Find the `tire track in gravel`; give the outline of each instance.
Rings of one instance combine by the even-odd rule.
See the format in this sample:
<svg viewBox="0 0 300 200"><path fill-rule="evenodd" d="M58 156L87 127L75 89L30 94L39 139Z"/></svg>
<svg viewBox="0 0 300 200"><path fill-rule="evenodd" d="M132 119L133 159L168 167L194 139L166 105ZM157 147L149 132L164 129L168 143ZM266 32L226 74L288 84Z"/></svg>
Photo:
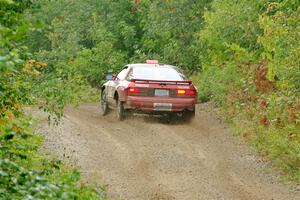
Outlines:
<svg viewBox="0 0 300 200"><path fill-rule="evenodd" d="M83 174L88 180L109 185L109 194L112 199L139 200L167 200L171 199L188 200L213 200L217 199L232 200L238 199L245 200L295 200L300 199L299 192L281 183L277 175L272 169L268 163L261 161L249 147L232 135L216 117L215 110L208 104L198 105L196 119L189 124L179 123L167 123L159 118L140 116L135 116L118 123L113 112L104 117L100 116L97 104L85 104L75 108L69 107L59 127L47 126L45 122L39 129L46 138L45 148L62 159L66 159L66 153L70 161L80 168ZM38 111L32 111L41 118L46 118L45 114Z"/></svg>

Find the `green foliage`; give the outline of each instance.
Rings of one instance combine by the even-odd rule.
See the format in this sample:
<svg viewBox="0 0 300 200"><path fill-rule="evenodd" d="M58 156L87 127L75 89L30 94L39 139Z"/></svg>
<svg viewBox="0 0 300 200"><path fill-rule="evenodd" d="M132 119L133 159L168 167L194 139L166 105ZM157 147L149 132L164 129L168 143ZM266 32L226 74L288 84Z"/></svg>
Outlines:
<svg viewBox="0 0 300 200"><path fill-rule="evenodd" d="M37 153L41 142L41 138L31 134L30 127L32 123L30 119L23 117L13 119L12 113L10 118L1 117L0 134L0 198L3 199L81 199L102 199L102 190L99 188L99 192L84 184L80 184L80 177L79 173L73 170L65 168L60 161L46 159Z"/></svg>
<svg viewBox="0 0 300 200"><path fill-rule="evenodd" d="M201 52L202 71L198 77L194 80L198 83L200 100L205 101L212 100L222 107L228 107L227 97L230 92L242 87L252 76L252 69L249 69L251 63L257 62L261 49L260 45L257 42L257 38L262 32L258 22L259 14L263 12L266 2L258 0L252 1L238 1L228 0L222 1L216 0L212 2L211 8L204 13L205 25L203 29L198 32L198 43L200 43L203 48ZM246 89L253 91L253 86Z"/></svg>
<svg viewBox="0 0 300 200"><path fill-rule="evenodd" d="M6 109L17 110L14 106L19 103L25 103L31 101L22 92L28 90L28 84L19 80L23 78L17 74L24 62L21 57L26 56L26 51L24 54L23 52L26 47L22 46L22 40L25 38L27 30L29 29L29 24L27 20L22 18L22 13L24 9L28 7L27 1L21 1L17 4L13 2L7 1L1 1L0 17L0 74L1 72L0 81L0 112Z"/></svg>
<svg viewBox="0 0 300 200"><path fill-rule="evenodd" d="M258 23L259 15L266 1L257 0L251 1L244 0L240 1L227 0L223 1L215 0L212 4L212 8L204 14L205 21L206 25L204 29L199 32L199 40L206 45L207 50L205 53L205 58L202 62L219 66L223 65L227 60L232 60L232 52L229 47L234 45L238 48L242 48L249 52L255 50L257 55L259 52L259 47L257 43L257 38L261 31Z"/></svg>
<svg viewBox="0 0 300 200"><path fill-rule="evenodd" d="M176 1L170 0L172 1L142 1L139 11L140 15L141 27L143 31L140 47L135 53L134 59L140 58L144 59L145 57L157 59L164 63L170 63L181 67L187 72L191 73L194 71L198 71L201 67L201 63L199 59L199 53L202 50L200 45L196 42L197 34L196 34L203 26L203 17L204 8L209 6L211 0L201 1L196 1L186 0Z"/></svg>
<svg viewBox="0 0 300 200"><path fill-rule="evenodd" d="M199 98L201 102L206 102L212 100L219 106L226 106L227 102L225 100L228 93L236 88L240 87L243 83L243 76L237 70L234 64L229 65L229 64L219 70L217 67L210 67L206 70L204 74L193 77L193 81L197 83L198 88L199 92Z"/></svg>
<svg viewBox="0 0 300 200"><path fill-rule="evenodd" d="M31 9L28 15L35 24L42 20L45 28L43 30L37 29L32 31L28 37L28 44L37 57L47 62L51 69L57 66L57 62L64 62L66 66L70 62L91 84L99 86L102 82L108 68L118 70L126 64L130 62L143 62L147 59L151 58L158 59L162 62L178 65L190 73L197 71L202 67L200 61L202 48L201 43L196 42L197 33L203 25L203 14L205 7L209 6L211 0L196 2L190 0L174 1L133 1L129 0L118 2L103 0L75 1L71 5L66 0L54 1L56 2L41 1Z"/></svg>
<svg viewBox="0 0 300 200"><path fill-rule="evenodd" d="M262 154L271 159L293 179L299 181L300 105L299 101L300 87L300 49L299 30L300 15L299 0L205 0L201 1L187 0L170 0L166 1L150 0L141 1L81 0L74 1L64 0L51 1L47 0L0 0L0 195L5 199L11 198L18 199L30 198L51 199L101 199L101 194L87 186L78 184L79 177L77 172L65 170L63 165L46 159L36 153L42 139L31 135L30 122L22 112L21 105L36 104L49 113L54 113L59 119L63 114L63 109L67 104L80 102L91 94L89 85L98 87L103 83L106 72L111 69L116 72L126 64L133 62L143 62L147 59L157 59L161 62L177 65L190 74L201 73L192 77L198 85L200 100L205 102L211 100L224 109L226 115L244 137L256 146Z"/></svg>
<svg viewBox="0 0 300 200"><path fill-rule="evenodd" d="M77 67L77 69L81 71L85 76L90 83L95 86L99 86L104 82L106 73L110 70L114 70L116 73L120 68L120 67L124 65L124 58L121 52L116 52L112 47L110 43L102 42L94 48L90 49L84 49L79 53L77 57L72 64Z"/></svg>
<svg viewBox="0 0 300 200"><path fill-rule="evenodd" d="M205 13L204 18L205 18L206 26L201 35L206 39L213 45L222 45L234 43L240 46L249 50L256 49L256 42L257 36L260 32L259 26L257 22L259 13L264 5L265 5L265 1L248 1L244 0L240 1L235 1L229 0L221 1L215 0L212 5L211 11Z"/></svg>
<svg viewBox="0 0 300 200"><path fill-rule="evenodd" d="M33 13L27 14L35 21L43 20L44 27L51 27L46 29L41 33L37 30L33 30L28 37L28 43L32 44L31 47L35 52L35 56L47 62L52 75L56 72L61 71L65 72L70 70L82 77L93 85L98 86L101 84L109 68L119 70L125 63L126 54L128 50L124 51L124 49L130 46L129 42L135 36L129 36L130 26L118 20L110 21L117 18L111 18L107 15L114 15L114 8L124 9L130 6L126 2L121 4L104 1L100 2L95 0L85 1L77 1L71 4L63 0L54 2L41 1L36 8L32 9ZM41 40L46 40L47 46L36 47L42 42ZM124 12L118 12L116 17L121 18L120 14ZM112 29L116 26L123 30ZM111 10L113 13L108 13L106 9ZM118 8L118 6L125 6L125 8ZM40 40L35 39L38 34ZM123 32L126 28L127 32ZM36 42L30 43L34 40Z"/></svg>
<svg viewBox="0 0 300 200"><path fill-rule="evenodd" d="M300 95L300 39L300 7L293 9L287 9L286 4L272 3L274 4L270 4L268 9L261 17L259 22L261 26L264 30L264 34L260 37L260 41L263 46L265 51L263 56L270 62L268 64L269 72L268 76L270 80L279 79L278 85L284 89L290 89L293 93L295 89Z"/></svg>
<svg viewBox="0 0 300 200"><path fill-rule="evenodd" d="M299 39L299 1L241 1L227 0L223 1L215 0L212 4L211 9L206 11L204 15L206 25L199 33L199 42L204 47L202 59L203 72L193 78L197 83L201 101L212 100L223 109L228 120L232 122L241 135L248 141L257 147L263 156L268 157L274 164L285 172L289 180L300 181L299 149L300 131L299 77L300 65L299 50L300 46Z"/></svg>
<svg viewBox="0 0 300 200"><path fill-rule="evenodd" d="M67 169L57 161L44 158L38 152L42 139L32 134L31 125L31 120L24 113L21 105L32 104L38 104L49 112L54 112L60 118L64 106L81 98L82 94L87 87L81 75L68 66L62 68L50 66L43 62L38 62L29 58L32 56L24 42L28 32L34 25L30 23L28 19L24 17L23 13L25 9L29 9L31 5L31 1L14 1L2 0L0 3L0 71L0 199L102 199L102 190L97 191L89 186L80 183L80 177L78 172Z"/></svg>

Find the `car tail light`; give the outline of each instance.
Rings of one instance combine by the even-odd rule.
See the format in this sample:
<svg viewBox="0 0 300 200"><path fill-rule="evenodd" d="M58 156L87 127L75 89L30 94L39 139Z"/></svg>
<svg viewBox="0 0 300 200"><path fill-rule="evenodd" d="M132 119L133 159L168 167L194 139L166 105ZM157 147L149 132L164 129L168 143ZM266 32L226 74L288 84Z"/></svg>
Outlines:
<svg viewBox="0 0 300 200"><path fill-rule="evenodd" d="M196 96L196 91L194 87L192 86L190 86L190 89L177 89L176 92L177 96L180 97L192 97Z"/></svg>
<svg viewBox="0 0 300 200"><path fill-rule="evenodd" d="M177 95L195 95L196 93L196 91L195 90L187 89L180 89L176 90Z"/></svg>
<svg viewBox="0 0 300 200"><path fill-rule="evenodd" d="M179 95L183 95L186 94L186 90L179 89L180 90L178 90L175 92Z"/></svg>
<svg viewBox="0 0 300 200"><path fill-rule="evenodd" d="M134 94L139 93L139 89L134 87L130 87L128 90L128 94Z"/></svg>
<svg viewBox="0 0 300 200"><path fill-rule="evenodd" d="M145 92L143 88L137 87L137 85L133 82L132 81L129 85L127 90L128 96L144 96L145 94Z"/></svg>

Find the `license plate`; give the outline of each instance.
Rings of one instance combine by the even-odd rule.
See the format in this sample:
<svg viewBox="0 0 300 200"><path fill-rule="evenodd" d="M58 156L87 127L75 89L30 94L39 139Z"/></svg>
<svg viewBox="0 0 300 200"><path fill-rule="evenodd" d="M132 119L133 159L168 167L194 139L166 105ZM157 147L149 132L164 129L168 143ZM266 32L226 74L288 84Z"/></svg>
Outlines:
<svg viewBox="0 0 300 200"><path fill-rule="evenodd" d="M172 109L172 103L154 103L153 108L154 106L154 110L159 111L171 111Z"/></svg>
<svg viewBox="0 0 300 200"><path fill-rule="evenodd" d="M169 90L161 89L155 89L155 96L169 96Z"/></svg>

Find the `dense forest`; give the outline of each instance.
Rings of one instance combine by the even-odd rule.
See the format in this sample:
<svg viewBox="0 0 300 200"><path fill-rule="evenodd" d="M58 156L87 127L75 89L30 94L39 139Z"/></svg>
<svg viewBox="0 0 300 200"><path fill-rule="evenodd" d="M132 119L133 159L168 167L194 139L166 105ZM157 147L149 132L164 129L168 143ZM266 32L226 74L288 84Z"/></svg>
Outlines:
<svg viewBox="0 0 300 200"><path fill-rule="evenodd" d="M91 100L86 97L94 95L95 89L103 83L106 72L112 68L115 72L128 63L143 62L147 59L156 59L163 63L173 64L183 69L197 85L201 102L211 101L222 110L229 123L247 142L256 147L262 156L269 159L283 172L288 180L300 182L300 27L300 0L294 0L170 0L166 1L148 0L0 0L0 195L1 199L105 199L102 189L89 186L80 182L80 175L76 170L67 168L60 161L48 159L38 151L43 139L33 134L32 125L33 119L24 113L22 108L26 105L36 105L53 116L58 123L66 105Z"/></svg>

